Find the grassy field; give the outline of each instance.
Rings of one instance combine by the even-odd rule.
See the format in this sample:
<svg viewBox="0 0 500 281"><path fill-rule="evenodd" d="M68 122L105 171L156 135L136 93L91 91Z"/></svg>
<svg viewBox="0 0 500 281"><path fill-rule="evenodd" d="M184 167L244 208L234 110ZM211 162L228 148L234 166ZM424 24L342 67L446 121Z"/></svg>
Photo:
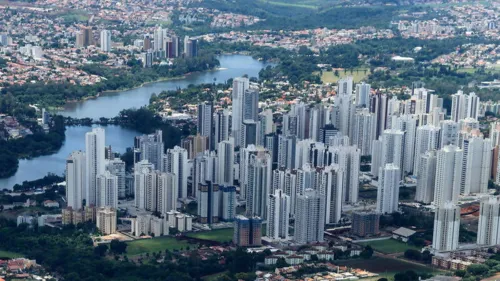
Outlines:
<svg viewBox="0 0 500 281"><path fill-rule="evenodd" d="M392 239L386 239L388 240L383 240L375 241L360 243L362 245L367 246L365 245L369 245L376 251L381 252L387 254L398 253L403 252L409 249L421 250L419 248L409 245L400 241L399 241Z"/></svg>
<svg viewBox="0 0 500 281"><path fill-rule="evenodd" d="M314 4L316 3L304 4L300 3L296 3L281 1L276 0L274 1L267 1L260 0L261 2L273 5L280 6L289 7L300 8L315 9L319 7Z"/></svg>
<svg viewBox="0 0 500 281"><path fill-rule="evenodd" d="M144 239L127 242L128 246L127 247L127 255L130 256L161 251L165 251L166 249L171 250L175 250L186 249L188 246L192 248L195 246L186 242L188 241L178 240L169 236L164 237L160 237L151 239Z"/></svg>
<svg viewBox="0 0 500 281"><path fill-rule="evenodd" d="M199 232L195 232L187 234L186 236L194 238L203 240L207 240L219 242L227 242L232 240L233 236L233 228L227 228L225 229L218 229L209 231Z"/></svg>
<svg viewBox="0 0 500 281"><path fill-rule="evenodd" d="M18 253L7 251L0 250L0 258L19 258L24 256Z"/></svg>
<svg viewBox="0 0 500 281"><path fill-rule="evenodd" d="M412 270L418 273L438 273L443 272L433 268L429 266L420 265L404 261L404 260L380 257L373 257L368 261L363 259L343 260L336 260L335 263L339 265L362 269L381 275L376 279L384 277L392 279L393 275L399 272L410 270Z"/></svg>
<svg viewBox="0 0 500 281"><path fill-rule="evenodd" d="M369 73L369 69L363 68L357 68L359 69L354 69L352 73L348 69L345 73L342 69L338 71L338 76L336 76L334 71L323 71L322 76L321 74L321 79L323 83L335 83L341 78L349 76L353 77L354 84L364 80L367 76Z"/></svg>

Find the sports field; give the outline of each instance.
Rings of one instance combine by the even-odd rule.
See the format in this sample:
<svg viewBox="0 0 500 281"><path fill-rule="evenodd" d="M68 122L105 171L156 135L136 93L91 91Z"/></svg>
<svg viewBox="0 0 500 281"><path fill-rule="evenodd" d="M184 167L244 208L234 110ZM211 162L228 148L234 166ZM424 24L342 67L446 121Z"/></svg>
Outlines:
<svg viewBox="0 0 500 281"><path fill-rule="evenodd" d="M194 238L203 240L207 240L219 242L228 242L232 240L234 231L233 228L227 228L225 229L218 229L209 231L199 232L195 232L187 234L186 236Z"/></svg>
<svg viewBox="0 0 500 281"><path fill-rule="evenodd" d="M175 250L186 249L186 247L194 248L194 245L190 244L183 240L177 240L176 238L168 236L164 236L166 237L161 237L149 239L143 239L127 242L127 247L126 251L128 256L132 256L141 254L157 252L159 251L163 252L167 249L173 251L171 250Z"/></svg>
<svg viewBox="0 0 500 281"><path fill-rule="evenodd" d="M369 245L376 251L387 254L400 253L402 253L409 249L421 250L420 249L420 248L406 244L406 243L392 239L386 239L388 240L383 240L373 241L361 243L359 244L364 246Z"/></svg>

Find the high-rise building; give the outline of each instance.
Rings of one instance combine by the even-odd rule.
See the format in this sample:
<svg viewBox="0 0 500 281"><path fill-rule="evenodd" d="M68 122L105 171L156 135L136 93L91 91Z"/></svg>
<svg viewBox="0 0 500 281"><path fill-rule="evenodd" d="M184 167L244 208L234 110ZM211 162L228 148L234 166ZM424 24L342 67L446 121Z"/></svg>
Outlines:
<svg viewBox="0 0 500 281"><path fill-rule="evenodd" d="M420 156L419 166L417 167L418 173L417 180L417 184L415 197L415 201L424 203L429 204L434 200L434 192L436 176L436 167L437 159L435 151L428 151Z"/></svg>
<svg viewBox="0 0 500 281"><path fill-rule="evenodd" d="M187 155L187 151L179 146L176 146L172 149L168 149L166 153L163 157L162 166L162 171L172 173L177 177L176 181L178 186L178 198L185 198L188 196L187 191L187 182L189 174L188 160Z"/></svg>
<svg viewBox="0 0 500 281"><path fill-rule="evenodd" d="M220 110L216 112L215 117L215 123L214 142L216 145L221 142L229 139L230 131L229 133L230 121L230 111L226 109L222 110Z"/></svg>
<svg viewBox="0 0 500 281"><path fill-rule="evenodd" d="M417 128L416 142L415 149L415 158L413 170L413 175L418 175L419 169L419 163L423 154L428 151L435 150L439 149L440 133L440 128L430 125L425 125ZM405 158L407 154L405 150Z"/></svg>
<svg viewBox="0 0 500 281"><path fill-rule="evenodd" d="M267 109L260 113L259 112L258 119L259 119L257 127L257 145L264 146L265 146L266 141L265 140L266 136L273 133L274 132L273 113L271 109Z"/></svg>
<svg viewBox="0 0 500 281"><path fill-rule="evenodd" d="M212 103L205 102L198 105L197 131L198 134L209 138L210 147L211 151L215 149L215 146L213 134L213 130L212 130L214 122L213 117L213 107Z"/></svg>
<svg viewBox="0 0 500 281"><path fill-rule="evenodd" d="M80 48L85 47L87 47L94 44L94 41L92 29L91 27L83 27L81 30L76 33L76 47Z"/></svg>
<svg viewBox="0 0 500 281"><path fill-rule="evenodd" d="M272 188L273 192L279 189L284 191L284 193L290 197L291 205L290 212L293 217L295 213L295 207L297 192L296 193L297 187L297 174L296 170L277 169L273 171L273 181Z"/></svg>
<svg viewBox="0 0 500 281"><path fill-rule="evenodd" d="M500 202L498 196L489 196L481 200L479 222L478 226L477 241L477 245L485 245L492 246L500 244Z"/></svg>
<svg viewBox="0 0 500 281"><path fill-rule="evenodd" d="M263 241L261 240L262 234L262 220L258 217L247 217L239 215L235 217L234 224L234 228L233 243L238 246L242 247L261 246Z"/></svg>
<svg viewBox="0 0 500 281"><path fill-rule="evenodd" d="M332 122L335 126L343 135L348 136L352 139L353 137L354 121L354 117L356 106L354 102L354 95L352 95L352 80L342 81L346 79L341 79L339 82L339 94L335 97L335 101L333 111L333 115ZM327 142L326 138L323 142Z"/></svg>
<svg viewBox="0 0 500 281"><path fill-rule="evenodd" d="M101 51L106 52L110 52L111 50L111 43L112 45L111 36L111 32L108 30L102 30L100 34L100 45Z"/></svg>
<svg viewBox="0 0 500 281"><path fill-rule="evenodd" d="M492 158L492 144L490 139L483 139L483 137L473 136L463 142L463 159L461 176L462 176L460 192L465 195L481 193L487 193L488 187L488 182L490 178Z"/></svg>
<svg viewBox="0 0 500 281"><path fill-rule="evenodd" d="M400 169L397 165L393 164L386 164L384 168L380 170L379 175L378 187L377 198L377 212L384 214L388 213L388 214L396 212L398 210L399 196L399 185L401 178L400 173L401 173Z"/></svg>
<svg viewBox="0 0 500 281"><path fill-rule="evenodd" d="M156 130L156 132L152 134L139 136L135 137L134 143L134 147L139 153L140 159L136 159L133 161L137 162L143 160L147 160L154 165L154 169L159 170L161 169L163 153L164 151L164 145L163 138L161 130Z"/></svg>
<svg viewBox="0 0 500 281"><path fill-rule="evenodd" d="M343 198L343 186L345 174L343 169L341 169L339 165L332 165L324 168L321 172L321 181L319 187L320 194L326 198L325 207L325 224L335 224L339 222L341 218Z"/></svg>
<svg viewBox="0 0 500 281"><path fill-rule="evenodd" d="M116 223L117 225L117 213L115 208L107 207L102 207L97 210L96 217L96 225L100 232L106 235L112 234L116 233L117 228Z"/></svg>
<svg viewBox="0 0 500 281"><path fill-rule="evenodd" d="M200 223L209 224L218 223L220 215L219 213L220 209L220 192L219 185L213 183L209 181L198 184L198 216L200 220Z"/></svg>
<svg viewBox="0 0 500 281"><path fill-rule="evenodd" d="M240 140L241 138L240 147L246 147L250 145L256 145L257 143L257 129L258 123L253 120L248 120L248 119L243 121L241 128L241 133Z"/></svg>
<svg viewBox="0 0 500 281"><path fill-rule="evenodd" d="M413 115L404 114L397 117L393 117L392 128L404 132L404 148L403 146L404 154L402 165L400 168L402 173L414 173L414 167L415 157L418 157L415 153L415 140L417 132L417 118Z"/></svg>
<svg viewBox="0 0 500 281"><path fill-rule="evenodd" d="M234 150L233 137L229 140L223 141L218 144L218 176L217 181L220 185L227 186L232 186L234 183Z"/></svg>
<svg viewBox="0 0 500 281"><path fill-rule="evenodd" d="M86 132L86 140L85 142L86 148L85 152L86 160L85 159L86 167L85 171L86 173L86 195L85 197L87 206L96 205L97 201L97 195L96 182L97 176L105 172L105 132L103 128L99 127L97 128L93 128L91 132Z"/></svg>
<svg viewBox="0 0 500 281"><path fill-rule="evenodd" d="M136 164L134 170L135 203L136 208L154 212L158 212L163 214L171 210L175 210L177 206L177 177L171 173L163 173L153 169L153 165L144 160Z"/></svg>
<svg viewBox="0 0 500 281"><path fill-rule="evenodd" d="M315 242L324 242L325 210L325 197L314 190L309 188L305 190L303 195L298 195L296 204L297 208L296 212L294 240L299 244L305 244Z"/></svg>
<svg viewBox="0 0 500 281"><path fill-rule="evenodd" d="M353 234L362 237L373 235L378 235L380 232L379 228L380 220L380 214L375 212L359 212L357 211L352 213L352 226L351 230Z"/></svg>
<svg viewBox="0 0 500 281"><path fill-rule="evenodd" d="M278 167L282 168L291 169L297 168L296 166L295 168L296 148L297 140L296 136L291 135L289 136L281 135L281 133L278 137Z"/></svg>
<svg viewBox="0 0 500 281"><path fill-rule="evenodd" d="M458 134L459 130L458 123L451 120L445 120L440 122L441 131L440 140L440 148L442 148L447 145L453 145L457 146L458 144Z"/></svg>
<svg viewBox="0 0 500 281"><path fill-rule="evenodd" d="M148 68L152 67L153 63L153 52L150 50L146 51L148 52L142 53L142 63L144 68Z"/></svg>
<svg viewBox="0 0 500 281"><path fill-rule="evenodd" d="M400 130L390 129L385 130L380 138L380 144L374 142L374 145L372 145L372 159L375 157L381 157L378 159L374 159L372 165L375 163L378 163L377 167L372 167L372 172L375 175L379 173L379 169L384 168L386 164L393 164L400 168L403 166L404 142L404 132Z"/></svg>
<svg viewBox="0 0 500 281"><path fill-rule="evenodd" d="M342 169L345 174L343 178L342 189L342 202L354 204L358 201L359 187L359 178L360 156L361 158L360 150L355 146L329 146L327 154L331 161L326 164L337 164Z"/></svg>
<svg viewBox="0 0 500 281"><path fill-rule="evenodd" d="M249 159L246 185L246 213L250 216L258 216L265 220L267 219L267 205L268 193L270 195L272 175L272 161L271 156L267 153L262 153L258 154L251 154Z"/></svg>
<svg viewBox="0 0 500 281"><path fill-rule="evenodd" d="M454 203L458 203L458 197L460 193L460 186L463 156L463 151L456 146L450 145L444 147L437 152L436 173L435 189L434 194L434 203L436 206L440 206L446 202L450 201Z"/></svg>
<svg viewBox="0 0 500 281"><path fill-rule="evenodd" d="M375 95L371 96L370 103L370 112L374 113L375 117L375 137L378 138L384 131L387 127L387 113L388 99L386 95L379 92L378 91Z"/></svg>
<svg viewBox="0 0 500 281"><path fill-rule="evenodd" d="M375 117L373 113L370 113L368 109L361 109L356 112L355 117L353 132L353 136L352 143L357 146L360 150L362 156L367 156L372 154L372 144L375 139Z"/></svg>
<svg viewBox="0 0 500 281"><path fill-rule="evenodd" d="M185 36L184 41L184 53L185 57L196 57L198 54L198 40L196 39L190 38L187 36Z"/></svg>
<svg viewBox="0 0 500 281"><path fill-rule="evenodd" d="M153 37L153 49L155 52L164 51L163 49L164 45L164 39L166 31L161 26L154 30Z"/></svg>
<svg viewBox="0 0 500 281"><path fill-rule="evenodd" d="M244 77L238 77L233 80L232 97L232 124L231 128L232 132L232 135L235 140L235 145L240 145L241 141L240 140L240 135L241 125L244 119L243 114L244 94L247 89L249 89L249 79Z"/></svg>
<svg viewBox="0 0 500 281"><path fill-rule="evenodd" d="M236 187L232 186L219 186L221 195L222 195L220 212L219 213L221 219L225 221L231 221L235 219L236 213L237 200L236 197Z"/></svg>
<svg viewBox="0 0 500 281"><path fill-rule="evenodd" d="M85 168L86 170L85 159L86 161L85 153L81 151L74 151L68 158L66 162L66 192L67 206L72 208L76 210L82 209L84 205L83 203L86 197L86 175Z"/></svg>
<svg viewBox="0 0 500 281"><path fill-rule="evenodd" d="M290 196L286 195L281 189L278 189L274 191L274 193L269 195L268 204L268 222L266 232L267 230L266 236L272 239L279 240L288 240L289 236L288 235L289 226L290 210L291 203L290 200Z"/></svg>
<svg viewBox="0 0 500 281"><path fill-rule="evenodd" d="M469 118L477 119L479 114L480 98L473 92L469 93L469 95L465 95L460 89L457 93L452 95L451 120L457 122L462 119Z"/></svg>
<svg viewBox="0 0 500 281"><path fill-rule="evenodd" d="M356 102L357 106L361 106L366 107L369 105L371 88L370 84L365 84L367 83L363 82L359 84L356 84Z"/></svg>
<svg viewBox="0 0 500 281"><path fill-rule="evenodd" d="M141 45L143 45L143 49L142 50L146 52L153 49L152 42L150 36L151 35L148 35L144 36L143 44Z"/></svg>
<svg viewBox="0 0 500 281"><path fill-rule="evenodd" d="M105 171L103 174L97 175L96 182L96 207L105 207L118 208L118 177L112 174L108 171Z"/></svg>
<svg viewBox="0 0 500 281"><path fill-rule="evenodd" d="M435 215L433 231L433 239L432 248L438 251L452 251L458 248L459 235L460 223L460 207L450 202L446 202L436 208Z"/></svg>

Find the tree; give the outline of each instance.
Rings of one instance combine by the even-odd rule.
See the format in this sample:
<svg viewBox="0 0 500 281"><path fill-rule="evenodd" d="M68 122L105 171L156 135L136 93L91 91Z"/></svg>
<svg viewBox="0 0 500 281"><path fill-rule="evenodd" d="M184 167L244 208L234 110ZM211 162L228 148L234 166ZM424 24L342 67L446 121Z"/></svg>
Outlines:
<svg viewBox="0 0 500 281"><path fill-rule="evenodd" d="M114 253L115 254L122 254L126 252L127 244L116 239L115 239L111 241L110 246L110 252Z"/></svg>
<svg viewBox="0 0 500 281"><path fill-rule="evenodd" d="M106 253L108 249L108 246L105 244L99 244L98 246L94 248L94 253L99 256L105 256Z"/></svg>
<svg viewBox="0 0 500 281"><path fill-rule="evenodd" d="M419 250L409 249L404 252L404 257L408 259L415 260L419 261L420 260L422 259L422 255Z"/></svg>
<svg viewBox="0 0 500 281"><path fill-rule="evenodd" d="M367 245L364 250L360 253L360 257L364 259L368 259L372 257L374 251L373 250L371 246L369 245Z"/></svg>
<svg viewBox="0 0 500 281"><path fill-rule="evenodd" d="M289 266L285 259L282 257L280 258L278 258L276 263L276 267L279 268L281 268Z"/></svg>
<svg viewBox="0 0 500 281"><path fill-rule="evenodd" d="M455 273L456 276L460 277L464 277L466 275L466 271L464 270L456 270Z"/></svg>
<svg viewBox="0 0 500 281"><path fill-rule="evenodd" d="M489 269L487 265L481 264L472 264L467 268L467 272L475 276L480 276L488 272Z"/></svg>

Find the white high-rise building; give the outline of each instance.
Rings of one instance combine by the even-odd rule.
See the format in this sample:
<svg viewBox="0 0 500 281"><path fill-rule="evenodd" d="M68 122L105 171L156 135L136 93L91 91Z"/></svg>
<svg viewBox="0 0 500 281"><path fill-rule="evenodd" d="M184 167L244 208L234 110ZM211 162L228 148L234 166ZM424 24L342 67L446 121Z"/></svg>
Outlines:
<svg viewBox="0 0 500 281"><path fill-rule="evenodd" d="M294 239L299 244L305 244L313 242L324 242L325 210L325 198L317 191L309 188L305 190L303 195L297 195L297 209L296 213Z"/></svg>
<svg viewBox="0 0 500 281"><path fill-rule="evenodd" d="M213 136L213 132L212 130L214 122L213 113L213 107L212 103L205 102L198 105L197 120L197 132L199 135L207 137L209 140L209 146L211 150L215 149L215 144L212 142L214 141Z"/></svg>
<svg viewBox="0 0 500 281"><path fill-rule="evenodd" d="M382 142L374 142L372 146L372 166L378 163L377 167L372 167L372 172L375 175L379 173L379 170L384 168L386 164L394 164L398 167L402 167L403 163L404 145L404 134L401 130L389 129L385 130L379 140ZM375 157L380 159L373 159Z"/></svg>
<svg viewBox="0 0 500 281"><path fill-rule="evenodd" d="M248 181L249 179L247 175L249 171L251 156L254 155L262 155L267 153L263 147L259 147L254 145L251 145L246 148L241 149L240 152L239 174L240 192L240 198L245 199L247 195L247 190L249 183Z"/></svg>
<svg viewBox="0 0 500 281"><path fill-rule="evenodd" d="M418 156L415 152L415 139L418 131L417 128L417 118L413 115L401 115L401 116L394 118L392 128L400 130L404 132L404 151L403 164L401 168L402 173L414 173L414 164L415 160Z"/></svg>
<svg viewBox="0 0 500 281"><path fill-rule="evenodd" d="M441 251L452 251L458 248L459 235L460 223L460 207L450 202L446 202L436 208L435 215L433 233L433 241L432 246L434 250Z"/></svg>
<svg viewBox="0 0 500 281"><path fill-rule="evenodd" d="M67 206L71 207L75 210L82 209L83 205L83 201L86 195L86 176L85 153L81 151L76 151L71 153L66 162L66 192Z"/></svg>
<svg viewBox="0 0 500 281"><path fill-rule="evenodd" d="M96 225L100 232L106 235L112 234L116 233L117 228L116 223L117 225L117 216L116 209L114 208L107 207L103 207L99 209L98 209L96 213Z"/></svg>
<svg viewBox="0 0 500 281"><path fill-rule="evenodd" d="M302 195L303 195L306 189L309 188L317 189L318 183L318 175L316 170L313 166L309 164L305 164L301 168L297 170L296 189L296 193Z"/></svg>
<svg viewBox="0 0 500 281"><path fill-rule="evenodd" d="M355 119L353 131L353 136L352 143L358 147L361 151L361 156L367 156L372 154L372 144L375 139L375 116L372 112L371 114L368 109L362 109L357 111L355 115Z"/></svg>
<svg viewBox="0 0 500 281"><path fill-rule="evenodd" d="M430 125L425 125L417 128L416 142L415 149L415 158L413 172L414 170L414 175L418 175L419 163L422 155L426 152L432 150L436 150L439 148L440 132L440 128Z"/></svg>
<svg viewBox="0 0 500 281"><path fill-rule="evenodd" d="M187 184L189 173L187 150L184 149L176 145L173 149L168 149L166 153L163 157L163 162L162 171L172 173L177 177L176 181L178 186L178 198L187 198Z"/></svg>
<svg viewBox="0 0 500 281"><path fill-rule="evenodd" d="M217 184L225 186L232 186L234 183L234 142L233 144L234 139L230 137L230 140L220 142L218 145L218 173Z"/></svg>
<svg viewBox="0 0 500 281"><path fill-rule="evenodd" d="M101 51L106 52L110 52L111 50L111 32L108 30L102 30L100 34L100 45Z"/></svg>
<svg viewBox="0 0 500 281"><path fill-rule="evenodd" d="M267 200L270 193L272 180L272 161L271 156L267 153L260 153L256 154L251 154L248 163L248 171L246 174L247 179L246 186L246 211L248 216L258 216L263 219L267 219Z"/></svg>
<svg viewBox="0 0 500 281"><path fill-rule="evenodd" d="M399 196L399 187L401 178L400 173L401 173L400 169L397 165L393 164L386 164L384 168L380 170L379 175L378 187L377 198L377 212L384 214L387 213L393 213L398 210Z"/></svg>
<svg viewBox="0 0 500 281"><path fill-rule="evenodd" d="M232 131L232 135L235 140L235 144L239 145L241 141L240 136L241 125L243 121L243 111L244 95L245 91L249 89L249 79L244 77L238 77L233 80L232 99L232 125L231 129Z"/></svg>
<svg viewBox="0 0 500 281"><path fill-rule="evenodd" d="M118 198L124 198L127 196L126 183L126 167L125 162L119 159L113 159L111 160L107 160L106 166L106 170L117 177L118 181Z"/></svg>
<svg viewBox="0 0 500 281"><path fill-rule="evenodd" d="M359 186L359 171L361 154L359 149L355 146L330 146L328 149L328 153L329 157L333 162L327 164L337 164L344 171L345 175L343 178L343 182L342 187L343 187L342 194L343 202L352 204L358 202Z"/></svg>
<svg viewBox="0 0 500 281"><path fill-rule="evenodd" d="M274 191L274 193L269 195L268 204L268 222L266 232L266 236L272 239L277 240L288 240L289 237L288 232L289 228L290 208L291 207L290 196L286 195L281 189L278 189Z"/></svg>
<svg viewBox="0 0 500 281"><path fill-rule="evenodd" d="M86 159L86 195L85 197L87 206L96 205L97 201L96 179L98 175L105 173L105 132L103 128L99 127L97 128L93 128L91 132L86 133L86 139L85 143L86 147L85 153Z"/></svg>
<svg viewBox="0 0 500 281"><path fill-rule="evenodd" d="M230 121L230 117L231 113L229 110L225 109L224 110L220 110L216 112L215 117L215 131L214 136L215 140L214 141L215 145L216 145L221 142L229 139L230 131L229 133Z"/></svg>
<svg viewBox="0 0 500 281"><path fill-rule="evenodd" d="M135 163L142 160L147 160L154 165L155 170L161 170L162 159L164 150L164 145L162 133L162 130L158 130L153 134L138 136L135 139L134 146L137 153L136 153L139 157L139 159L134 159Z"/></svg>
<svg viewBox="0 0 500 281"><path fill-rule="evenodd" d="M291 169L298 168L295 165L297 137L292 135L288 136L282 135L278 135L278 167L281 168Z"/></svg>
<svg viewBox="0 0 500 281"><path fill-rule="evenodd" d="M335 126L343 135L348 136L352 139L353 138L354 124L354 116L356 109L354 101L354 95L352 95L352 84L349 91L349 86L344 85L342 91L335 98L333 113L334 117L332 121ZM343 84L339 84L339 87ZM327 141L325 139L325 144Z"/></svg>
<svg viewBox="0 0 500 281"><path fill-rule="evenodd" d="M260 113L259 112L258 118L259 120L257 124L257 145L264 146L265 144L265 136L274 132L273 113L271 109L267 109Z"/></svg>
<svg viewBox="0 0 500 281"><path fill-rule="evenodd" d="M469 95L465 95L460 89L457 93L452 95L451 120L457 122L462 119L468 118L472 118L477 119L479 114L480 98L473 92L469 93Z"/></svg>
<svg viewBox="0 0 500 281"><path fill-rule="evenodd" d="M435 206L440 206L446 202L457 203L460 192L460 186L462 167L463 155L463 151L456 146L450 145L445 147L437 152L436 175L434 198L434 202Z"/></svg>
<svg viewBox="0 0 500 281"><path fill-rule="evenodd" d="M369 105L370 96L371 88L370 84L365 84L367 83L363 82L360 84L356 84L356 102L357 106L363 106L365 107Z"/></svg>
<svg viewBox="0 0 500 281"><path fill-rule="evenodd" d="M209 224L218 223L220 215L219 212L221 210L220 203L221 196L220 191L219 185L209 181L199 183L198 187L198 216L200 220L200 223Z"/></svg>
<svg viewBox="0 0 500 281"><path fill-rule="evenodd" d="M227 221L233 221L236 216L236 207L238 203L236 197L236 187L232 186L219 186L221 195L222 195L221 204L221 209L219 213L219 214L222 220Z"/></svg>
<svg viewBox="0 0 500 281"><path fill-rule="evenodd" d="M441 131L440 140L440 148L442 148L447 145L454 145L458 146L458 136L459 130L458 123L451 120L445 120L440 122Z"/></svg>
<svg viewBox="0 0 500 281"><path fill-rule="evenodd" d="M462 174L463 181L461 181L461 194L468 195L472 193L487 193L488 187L488 183L491 173L492 149L491 139L484 139L478 136L474 136L464 141L463 146L464 156L464 161L462 164Z"/></svg>
<svg viewBox="0 0 500 281"><path fill-rule="evenodd" d="M97 202L96 203L96 207L106 207L117 208L118 204L118 177L112 174L108 170L104 174L97 175L96 184L96 188L97 192L96 197Z"/></svg>
<svg viewBox="0 0 500 281"><path fill-rule="evenodd" d="M177 206L177 177L171 173L163 173L153 169L153 165L145 160L135 164L134 178L135 196L135 204L136 208L142 209L154 212L159 212L163 214L171 210L175 210Z"/></svg>
<svg viewBox="0 0 500 281"><path fill-rule="evenodd" d="M353 92L353 78L348 76L343 78L338 81L337 94L338 95L351 95Z"/></svg>
<svg viewBox="0 0 500 281"><path fill-rule="evenodd" d="M343 186L345 174L343 170L337 165L332 165L324 168L321 172L321 181L319 185L319 190L321 195L326 197L325 212L325 223L330 224L334 224L339 222L341 218L343 198Z"/></svg>
<svg viewBox="0 0 500 281"><path fill-rule="evenodd" d="M153 38L154 42L153 43L153 47L154 51L158 51L162 50L164 45L163 41L164 39L164 35L165 31L163 30L161 26L160 26L155 30L154 31Z"/></svg>
<svg viewBox="0 0 500 281"><path fill-rule="evenodd" d="M294 170L277 169L273 171L272 189L272 193L279 189L284 191L290 197L291 203L291 215L294 216L295 214L296 203L297 189L297 172L298 171Z"/></svg>
<svg viewBox="0 0 500 281"><path fill-rule="evenodd" d="M417 180L417 184L415 197L415 201L424 203L429 204L434 200L434 193L436 174L436 167L437 159L435 151L428 151L420 156L419 166L417 167L418 173Z"/></svg>
<svg viewBox="0 0 500 281"><path fill-rule="evenodd" d="M481 200L479 222L478 226L477 241L477 245L483 245L494 246L500 244L500 202L498 196L489 196Z"/></svg>

